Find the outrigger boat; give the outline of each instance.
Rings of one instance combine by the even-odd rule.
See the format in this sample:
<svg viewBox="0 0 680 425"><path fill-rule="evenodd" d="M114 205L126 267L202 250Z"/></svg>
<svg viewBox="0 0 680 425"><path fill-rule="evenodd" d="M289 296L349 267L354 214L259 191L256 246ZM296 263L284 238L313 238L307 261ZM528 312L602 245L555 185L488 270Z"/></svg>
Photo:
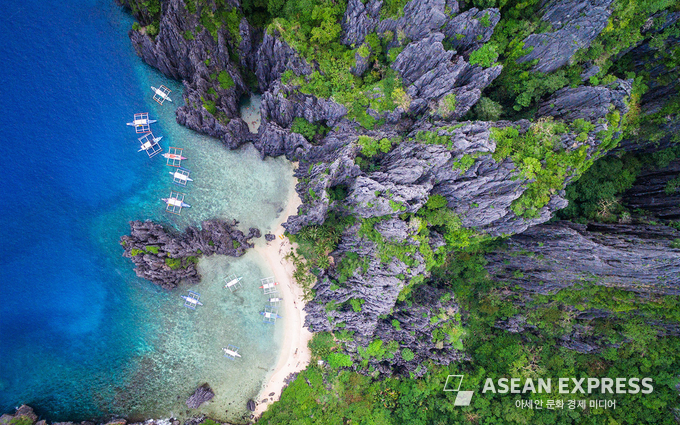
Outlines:
<svg viewBox="0 0 680 425"><path fill-rule="evenodd" d="M263 311L259 313L264 316L265 319L269 320L273 320L283 318L276 313L277 312L269 311Z"/></svg>
<svg viewBox="0 0 680 425"><path fill-rule="evenodd" d="M225 284L224 288L230 288L234 286L239 283L242 279L244 277L238 277L232 279Z"/></svg>
<svg viewBox="0 0 680 425"><path fill-rule="evenodd" d="M170 153L166 153L162 155L162 156L168 159L177 160L186 160L187 158L182 156L178 154Z"/></svg>
<svg viewBox="0 0 680 425"><path fill-rule="evenodd" d="M203 303L199 302L200 294L197 293L189 290L188 295L184 295L180 296L185 300L185 306L193 310L195 310L196 306L203 306Z"/></svg>
<svg viewBox="0 0 680 425"><path fill-rule="evenodd" d="M187 176L189 175L183 173L178 170L179 171L169 172L169 174L173 175L173 180L177 180L185 182L194 180Z"/></svg>
<svg viewBox="0 0 680 425"><path fill-rule="evenodd" d="M231 359L235 359L237 357L243 357L237 352L238 348L231 345L227 347L223 348L224 354L225 352L225 357L227 357ZM234 348L236 349L235 351Z"/></svg>
<svg viewBox="0 0 680 425"><path fill-rule="evenodd" d="M276 297L271 297L270 299L269 297L269 302L272 304L281 302L282 300L282 298Z"/></svg>
<svg viewBox="0 0 680 425"><path fill-rule="evenodd" d="M275 287L275 285L278 285L278 282L272 282L270 283L266 283L259 287L261 289L270 289Z"/></svg>
<svg viewBox="0 0 680 425"><path fill-rule="evenodd" d="M182 208L190 208L190 206L184 202L185 194L175 191L171 191L169 198L161 198L166 204L166 211L178 215L180 215Z"/></svg>
<svg viewBox="0 0 680 425"><path fill-rule="evenodd" d="M164 137L162 136L158 137L153 137L153 143L148 142L148 141L142 144L140 150L137 151L139 152L147 150L153 146L153 144L156 144Z"/></svg>
<svg viewBox="0 0 680 425"><path fill-rule="evenodd" d="M186 208L192 207L181 200L180 200L174 197L170 197L168 198L161 198L168 206L172 206Z"/></svg>
<svg viewBox="0 0 680 425"><path fill-rule="evenodd" d="M139 118L137 116L142 114L135 114L135 119L131 122L127 123L128 126L147 126L150 124L158 122L156 121L158 120L153 120L148 118L148 114L145 114L145 117Z"/></svg>
<svg viewBox="0 0 680 425"><path fill-rule="evenodd" d="M166 87L162 85L158 88L151 86L152 91L155 93L154 98L159 104L161 104L166 100L170 102L172 102L172 101L169 96L169 94L170 90Z"/></svg>

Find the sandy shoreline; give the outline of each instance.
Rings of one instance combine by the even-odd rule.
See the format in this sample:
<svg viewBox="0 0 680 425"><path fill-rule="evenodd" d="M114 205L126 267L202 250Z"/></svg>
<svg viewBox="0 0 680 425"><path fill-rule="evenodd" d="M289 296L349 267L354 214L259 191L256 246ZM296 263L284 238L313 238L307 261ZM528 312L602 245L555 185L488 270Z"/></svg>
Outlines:
<svg viewBox="0 0 680 425"><path fill-rule="evenodd" d="M281 225L288 217L297 213L297 208L302 203L294 189L288 200L286 208L280 215L280 221L277 227L272 233L276 235L276 240L263 244L259 244L253 249L265 259L271 268L278 283L279 295L283 300L283 318L279 320L285 326L282 346L275 369L267 382L263 386L256 400L257 405L254 414L257 419L266 410L269 404L279 399L286 377L305 368L310 360L311 354L307 344L313 335L304 326L305 314L303 310L304 305L302 289L295 284L292 277L294 266L283 258L292 248L291 243L287 238L281 239L285 229ZM275 395L270 397L271 392Z"/></svg>

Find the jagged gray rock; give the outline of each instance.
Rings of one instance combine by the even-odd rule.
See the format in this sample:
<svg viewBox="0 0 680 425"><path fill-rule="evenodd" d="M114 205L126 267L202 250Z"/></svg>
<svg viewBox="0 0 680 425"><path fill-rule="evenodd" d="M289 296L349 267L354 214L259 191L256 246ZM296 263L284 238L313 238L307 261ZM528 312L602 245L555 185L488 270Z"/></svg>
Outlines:
<svg viewBox="0 0 680 425"><path fill-rule="evenodd" d="M382 2L381 0L370 0L365 3L361 0L349 0L341 24L343 31L341 42L346 45L359 47L364 41L366 36L370 33L374 31L378 24Z"/></svg>
<svg viewBox="0 0 680 425"><path fill-rule="evenodd" d="M449 94L456 95L456 101L455 112L444 118L451 119L459 119L480 99L482 90L492 82L500 73L502 69L501 65L484 69L478 66L469 65L461 56L454 60L454 51L445 51L442 42L445 36L441 33L434 33L419 42L410 43L396 58L392 66L401 76L405 84L407 93L413 98L418 98L428 101L437 100Z"/></svg>
<svg viewBox="0 0 680 425"><path fill-rule="evenodd" d="M256 57L257 67L255 73L258 79L259 86L262 93L266 92L274 81L278 79L286 70L290 70L299 75L306 75L311 73L312 69L300 55L286 43L274 35L266 33L262 42L257 50Z"/></svg>
<svg viewBox="0 0 680 425"><path fill-rule="evenodd" d="M611 12L609 8L613 0L585 0L577 2L569 0L553 0L545 4L542 19L550 24L554 31L538 34L530 34L524 42L525 49L533 49L528 54L518 59L517 63L539 60L533 70L548 73L566 65L577 50L587 48L606 26Z"/></svg>
<svg viewBox="0 0 680 425"><path fill-rule="evenodd" d="M548 99L540 104L537 114L541 116L551 116L569 122L579 119L592 120L606 116L613 109L619 110L623 115L628 109L626 102L631 95L632 80L625 81L619 80L607 87L601 86L581 86L574 88L566 87L557 91Z"/></svg>
<svg viewBox="0 0 680 425"><path fill-rule="evenodd" d="M265 120L274 122L281 127L290 127L295 117L301 117L312 123L320 122L332 127L338 124L343 117L347 114L347 109L333 101L303 94L286 86L282 85L277 82L273 84L270 90L263 94L261 109L262 116Z"/></svg>
<svg viewBox="0 0 680 425"><path fill-rule="evenodd" d="M585 225L564 222L533 227L509 239L507 250L496 252L487 256L489 263L486 268L497 279L507 283L512 287L516 286L526 293L553 294L562 289L587 284L616 288L637 293L641 296L647 296L651 294L680 295L680 250L669 247L674 239L680 238L680 232L670 227L639 224L630 225L593 223ZM515 271L522 271L520 277Z"/></svg>
<svg viewBox="0 0 680 425"><path fill-rule="evenodd" d="M199 26L199 14L188 13L182 0L167 0L163 5L158 35L153 39L141 31L130 30L129 35L136 52L145 62L159 70L167 76L185 82L185 88L191 88L216 103L216 109L229 118L238 116L238 98L248 90L235 66L230 62L227 41L231 36L225 27L217 29L217 40L206 30L196 31ZM225 89L210 75L221 71L227 72L235 83L232 87ZM194 111L202 114L202 101ZM208 95L208 89L215 90L215 95ZM192 34L191 39L184 37L188 33ZM185 90L185 97L191 91ZM197 7L210 7L209 4ZM195 103L187 101L187 105Z"/></svg>
<svg viewBox="0 0 680 425"><path fill-rule="evenodd" d="M680 160L676 160L671 162L668 166L657 169L646 169L641 171L637 178L633 187L624 193L623 200L624 205L631 210L642 209L660 219L665 220L680 220L680 185L674 186L670 183L680 177Z"/></svg>
<svg viewBox="0 0 680 425"><path fill-rule="evenodd" d="M208 402L214 398L215 394L207 383L206 383L201 386L187 399L186 404L190 409L197 409L203 404Z"/></svg>
<svg viewBox="0 0 680 425"><path fill-rule="evenodd" d="M378 28L380 34L390 30L394 35L401 31L407 39L414 41L420 40L427 36L432 32L440 29L445 23L448 15L445 14L446 0L412 0L405 5L403 12L403 16L396 20L390 19L385 19L379 23Z"/></svg>
<svg viewBox="0 0 680 425"><path fill-rule="evenodd" d="M490 39L495 27L500 20L500 11L496 8L480 10L474 7L469 10L451 19L446 25L443 31L447 40L459 53L466 54L480 47Z"/></svg>
<svg viewBox="0 0 680 425"><path fill-rule="evenodd" d="M253 247L249 239L260 236L260 230L251 227L247 236L236 228L237 221L209 220L201 223L201 228L189 227L181 235L175 235L167 231L160 225L148 220L144 222L138 221L130 221L131 233L121 237L121 244L124 249L123 256L131 259L135 265L135 271L137 275L167 289L175 288L182 280L191 283L197 283L201 280L196 265L196 259L203 255L209 256L215 254L228 255L238 257L244 254L247 249ZM177 265L168 264L167 259L180 261Z"/></svg>

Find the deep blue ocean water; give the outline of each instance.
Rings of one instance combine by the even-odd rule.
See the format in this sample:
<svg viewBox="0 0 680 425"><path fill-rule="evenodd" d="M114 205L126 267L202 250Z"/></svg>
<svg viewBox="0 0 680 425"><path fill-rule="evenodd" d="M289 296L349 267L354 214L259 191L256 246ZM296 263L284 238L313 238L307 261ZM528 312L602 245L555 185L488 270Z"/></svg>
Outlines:
<svg viewBox="0 0 680 425"><path fill-rule="evenodd" d="M126 414L142 416L174 413L159 401L162 397L185 398L187 388L175 393L167 389L186 377L165 385L159 377L169 376L168 367L189 370L198 377L201 365L188 352L172 357L158 347L182 347L181 333L163 338L169 328L183 326L182 321L192 319L186 311L157 315L172 296L135 277L130 261L120 257L119 237L128 231L127 220L151 218L169 221L162 211L155 184L167 171L134 148L134 132L125 124L134 112L154 110L147 87L149 75L175 89L174 98L181 100L179 84L164 80L139 62L126 34L133 21L111 0L7 0L0 21L0 98L5 116L0 125L1 195L2 200L0 262L0 413L10 412L21 403L32 404L41 416L50 420L79 420ZM188 136L172 122L173 111L166 108L154 131ZM261 359L267 367L276 360L272 345ZM220 210L220 203L204 209L205 218ZM249 151L239 154L255 162L257 154ZM214 142L199 138L195 150ZM269 161L265 167L283 167L282 163ZM274 183L265 181L257 184L263 190ZM259 270L253 259L247 270ZM272 211L281 207L275 202L268 206ZM196 382L188 379L187 386L195 389ZM258 190L248 190L256 199ZM162 196L170 186L164 183Z"/></svg>

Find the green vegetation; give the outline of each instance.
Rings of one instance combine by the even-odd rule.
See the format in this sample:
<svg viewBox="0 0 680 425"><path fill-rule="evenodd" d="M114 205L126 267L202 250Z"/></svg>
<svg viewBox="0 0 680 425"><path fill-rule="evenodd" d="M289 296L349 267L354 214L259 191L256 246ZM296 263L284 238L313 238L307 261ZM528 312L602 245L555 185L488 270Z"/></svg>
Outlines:
<svg viewBox="0 0 680 425"><path fill-rule="evenodd" d="M320 270L330 267L329 254L336 249L343 229L353 223L354 219L350 217L342 217L331 214L322 226L307 226L295 235L288 235L291 240L299 245L295 253L290 253L287 258L291 260L295 267L293 278L304 290L306 300L313 297L312 287Z"/></svg>
<svg viewBox="0 0 680 425"><path fill-rule="evenodd" d="M20 416L12 419L7 423L10 425L31 425L34 423L29 416Z"/></svg>
<svg viewBox="0 0 680 425"><path fill-rule="evenodd" d="M361 135L358 139L358 143L361 148L361 154L368 158L374 157L376 155L380 152L386 153L390 151L392 147L393 141L389 139L385 138L378 140L376 140L368 136Z"/></svg>
<svg viewBox="0 0 680 425"><path fill-rule="evenodd" d="M462 423L498 424L673 423L673 409L678 405L677 370L680 365L680 341L673 337L655 337L656 329L637 320L629 320L626 311L609 318L592 320L589 325L593 334L620 345L605 349L602 354L581 354L560 346L560 337L570 332L577 321L566 307L580 292L576 289L564 289L556 294L532 301L524 309L531 324L541 324L534 333L512 334L494 327L497 320L509 317L519 312L512 302L513 293L505 284L492 281L484 268L483 250L452 255L446 265L433 269L433 280L447 285L466 312L467 332L448 328L472 359L442 367L425 361L428 373L422 380L405 377L378 379L346 370L354 364L349 357L338 352L343 342L327 333L316 334L310 345L314 359L325 359L329 367L318 367L314 360L283 393L280 401L270 406L259 422L265 424L334 423L413 424ZM529 379L566 377L616 378L637 376L652 377L654 384L653 394L600 394L576 397L572 394L537 393L530 397L519 394L481 394L486 378L520 378L522 383ZM470 407L453 407L455 394L442 391L448 375L465 374L462 389L476 391ZM571 399L604 399L616 401L616 409L569 409L566 402ZM375 339L359 353L362 359L389 357L395 346ZM544 407L548 400L561 400L565 409L518 409L514 402L522 399L542 400ZM665 297L650 302L665 305L655 313L650 309L648 318L663 318L663 314L677 308L678 297ZM408 361L415 357L410 349L402 348L398 355ZM620 294L609 294L599 298L613 305ZM646 301L635 296L642 306Z"/></svg>
<svg viewBox="0 0 680 425"><path fill-rule="evenodd" d="M487 43L477 50L471 53L469 57L469 63L473 65L478 65L486 68L494 65L499 56L495 46L493 44Z"/></svg>
<svg viewBox="0 0 680 425"><path fill-rule="evenodd" d="M408 0L384 0L381 10L381 19L388 19L386 18L396 19L404 15L403 11L405 6L408 2Z"/></svg>
<svg viewBox="0 0 680 425"><path fill-rule="evenodd" d="M314 142L316 138L315 136L319 135L321 138L327 134L330 129L326 126L321 124L315 124L311 123L305 119L300 117L295 117L292 124L291 128L291 132L297 133L302 135L306 139L310 142Z"/></svg>
<svg viewBox="0 0 680 425"><path fill-rule="evenodd" d="M407 110L410 102L397 75L388 65L395 58L396 51L388 52L386 48L388 40L386 36L381 39L375 34L369 34L366 38L366 43L355 50L338 43L341 31L340 21L346 6L345 1L316 0L300 2L288 2L284 5L268 4L267 10L272 19L266 30L277 33L306 59L308 63L317 63L319 69L306 76L298 76L287 70L282 77L283 82L297 88L301 92L324 98L330 98L348 108L348 118L355 120L364 127L370 129L383 121L368 114L367 109L372 109L379 114L394 110L398 105ZM356 52L373 64L368 73L361 77L356 77L349 72L354 65ZM388 5L384 5L382 10L387 10Z"/></svg>
<svg viewBox="0 0 680 425"><path fill-rule="evenodd" d="M224 89L228 89L234 86L234 82L230 74L225 71L223 70L218 74L217 78L221 88Z"/></svg>
<svg viewBox="0 0 680 425"><path fill-rule="evenodd" d="M576 182L567 187L566 191L569 204L567 208L559 212L560 218L583 222L590 220L604 222L615 222L624 215L632 213L621 204L621 196L628 189L632 187L638 175L642 169L651 169L665 167L672 161L680 157L680 145L675 146L650 154L624 154L617 156L608 156L599 160ZM678 180L670 180L665 189L670 192Z"/></svg>
<svg viewBox="0 0 680 425"><path fill-rule="evenodd" d="M174 270L179 269L182 265L182 259L180 258L165 258L165 263L170 269Z"/></svg>
<svg viewBox="0 0 680 425"><path fill-rule="evenodd" d="M147 246L146 245L145 250L150 253L157 254L159 253L159 247L155 246Z"/></svg>
<svg viewBox="0 0 680 425"><path fill-rule="evenodd" d="M414 359L415 357L413 351L408 348L403 348L401 351L401 355L404 360L406 361L410 361Z"/></svg>
<svg viewBox="0 0 680 425"><path fill-rule="evenodd" d="M445 96L439 100L438 107L438 112L441 116L446 118L450 116L455 111L456 107L456 94L450 93Z"/></svg>
<svg viewBox="0 0 680 425"><path fill-rule="evenodd" d="M552 194L563 188L566 178L570 176L579 176L592 165L594 160L586 156L586 145L569 151L559 147L560 136L570 130L580 135L584 142L594 127L590 122L579 119L570 126L545 117L532 124L529 130L522 134L514 127L491 128L491 138L498 143L493 158L498 162L509 157L518 168L522 177L530 182L521 196L512 203L511 208L519 216L530 218L536 217L542 207L548 203ZM618 140L613 140L613 133L618 123L618 114L615 112L611 114L608 131L597 134L602 141L598 151L593 155L596 159L601 151L605 151L615 145Z"/></svg>
<svg viewBox="0 0 680 425"><path fill-rule="evenodd" d="M202 95L201 97L201 101L203 102L203 106L210 114L215 115L217 112L217 110L215 101L209 99L205 99Z"/></svg>

